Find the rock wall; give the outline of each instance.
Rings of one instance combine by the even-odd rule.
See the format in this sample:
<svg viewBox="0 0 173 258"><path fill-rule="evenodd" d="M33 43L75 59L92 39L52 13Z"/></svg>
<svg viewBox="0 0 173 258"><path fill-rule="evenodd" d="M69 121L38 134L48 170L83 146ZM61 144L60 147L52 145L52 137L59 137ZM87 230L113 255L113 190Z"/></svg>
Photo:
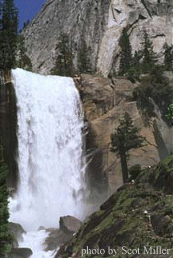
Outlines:
<svg viewBox="0 0 173 258"><path fill-rule="evenodd" d="M17 122L17 115L16 98L14 89L13 85L11 81L6 81L6 83L4 83L4 76L1 70L0 81L0 144L2 144L3 148L3 157L5 161L8 166L9 172L7 180L7 184L10 189L16 189L17 185L18 175L17 154L17 138L16 134Z"/></svg>
<svg viewBox="0 0 173 258"><path fill-rule="evenodd" d="M172 33L172 1L170 0L160 1L152 0L130 0L126 1L122 0L112 0L110 4L109 13L108 23L103 37L101 43L100 52L99 50L97 69L105 76L107 76L111 69L117 70L119 57L119 53L120 49L118 43L123 28L127 26L129 34L133 52L142 48L141 43L143 39L143 32L144 30L148 33L149 37L153 43L154 50L158 55L159 61L163 63L163 46L166 41L169 45L173 42Z"/></svg>
<svg viewBox="0 0 173 258"><path fill-rule="evenodd" d="M146 137L148 144L142 148L130 151L130 157L128 161L128 165L129 167L137 163L141 164L143 168L154 165L161 159L167 156L171 152L173 145L170 135L173 135L172 129L163 121L159 110L156 105L155 112L155 116L151 122L150 127L146 127L142 117L133 98L132 90L139 85L137 84L133 84L128 80L120 77L111 81L107 78L82 74L80 80L76 81L76 85L80 93L83 104L85 115L85 120L87 128L86 145L89 163L88 168L88 174L91 186L101 192L107 185L110 192L114 191L122 184L122 180L120 160L118 156L110 151L111 141L110 136L115 130L119 123L119 119L125 112L129 112L133 120L135 125L141 128L141 134Z"/></svg>
<svg viewBox="0 0 173 258"><path fill-rule="evenodd" d="M25 38L27 51L28 56L31 58L34 70L45 74L48 73L54 64L57 53L56 48L58 38L62 32L69 35L74 57L74 64L77 65L77 53L85 40L87 46L91 48L91 56L92 68L106 77L111 70L116 70L118 66L119 56L119 40L123 28L127 26L133 52L141 48L141 43L143 35L143 30L146 30L150 38L153 42L154 50L158 53L159 61L163 62L163 46L166 41L169 44L173 43L172 24L172 0L104 0L100 1L94 0L78 0L74 1L66 0L48 0L37 15L27 27L22 32Z"/></svg>
<svg viewBox="0 0 173 258"><path fill-rule="evenodd" d="M93 71L96 67L96 61L100 45L100 40L102 39L108 17L109 5L110 0L104 0L100 1L94 0L77 0L73 1L69 0L48 0L44 5L38 14L26 28L22 32L25 38L27 53L31 59L34 71L38 71L45 74L49 72L55 62L57 41L61 33L65 33L69 35L69 39L73 50L74 58L74 63L76 63L77 55L78 51L85 40L88 47L92 48L91 60L92 60Z"/></svg>

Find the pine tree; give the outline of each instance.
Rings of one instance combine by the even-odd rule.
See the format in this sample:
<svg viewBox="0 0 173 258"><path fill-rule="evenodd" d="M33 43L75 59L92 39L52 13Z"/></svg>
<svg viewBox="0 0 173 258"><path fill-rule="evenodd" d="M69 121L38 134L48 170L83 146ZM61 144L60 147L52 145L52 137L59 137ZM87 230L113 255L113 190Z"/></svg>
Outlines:
<svg viewBox="0 0 173 258"><path fill-rule="evenodd" d="M26 51L25 44L25 40L24 36L20 35L18 36L17 51L17 56L16 61L17 67L25 69L29 71L32 71L32 64L30 58L27 56Z"/></svg>
<svg viewBox="0 0 173 258"><path fill-rule="evenodd" d="M0 69L10 69L14 67L16 62L15 58L16 54L17 40L18 20L18 13L17 9L14 4L14 0L4 0L4 1L1 8L0 31Z"/></svg>
<svg viewBox="0 0 173 258"><path fill-rule="evenodd" d="M78 55L78 71L81 73L91 73L92 71L91 59L90 58L91 52L91 48L87 46L85 41L84 40L79 50Z"/></svg>
<svg viewBox="0 0 173 258"><path fill-rule="evenodd" d="M143 57L141 65L142 71L143 73L147 73L151 71L151 70L155 65L157 63L157 59L156 54L153 50L153 45L148 36L147 32L145 30L144 32L144 40L142 44L143 45L142 54L143 52Z"/></svg>
<svg viewBox="0 0 173 258"><path fill-rule="evenodd" d="M64 34L61 34L59 41L59 42L56 47L58 54L57 56L55 65L53 69L51 70L51 74L55 75L68 76L73 76L74 67L73 66L73 56L72 51L70 47L68 35Z"/></svg>
<svg viewBox="0 0 173 258"><path fill-rule="evenodd" d="M119 75L123 75L127 73L131 65L132 61L132 50L130 42L128 33L127 32L127 28L123 28L121 38L120 36L119 44L121 48L120 55L120 62L119 71Z"/></svg>
<svg viewBox="0 0 173 258"><path fill-rule="evenodd" d="M165 70L170 71L172 71L173 65L173 45L169 46L167 45L169 44L165 43L164 48L165 49L164 54L164 60Z"/></svg>
<svg viewBox="0 0 173 258"><path fill-rule="evenodd" d="M127 159L129 150L138 148L142 146L145 139L143 136L139 135L140 129L134 126L131 118L129 114L129 113L126 112L123 117L123 118L119 120L120 124L113 134L111 134L111 144L112 146L111 151L119 154L121 159L121 163L123 179L123 183L126 183L128 179L128 174Z"/></svg>

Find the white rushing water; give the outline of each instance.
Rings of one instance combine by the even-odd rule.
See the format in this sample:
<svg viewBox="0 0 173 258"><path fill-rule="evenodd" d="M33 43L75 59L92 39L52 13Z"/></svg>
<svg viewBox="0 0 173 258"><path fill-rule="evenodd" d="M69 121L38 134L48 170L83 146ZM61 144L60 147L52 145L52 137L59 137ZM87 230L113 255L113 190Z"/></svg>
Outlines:
<svg viewBox="0 0 173 258"><path fill-rule="evenodd" d="M58 227L59 217L65 215L71 215L82 218L82 181L83 175L81 163L82 149L82 139L81 130L83 126L83 119L82 115L79 95L72 79L70 78L55 76L44 76L25 71L21 69L14 69L12 74L17 100L18 136L18 148L19 156L18 160L19 172L19 178L20 180L17 193L14 199L10 200L10 220L21 224L28 233L25 237L25 244L31 241L35 245L34 233L40 226L49 227ZM37 253L33 258L45 258L50 256ZM37 237L40 239L40 235L45 233L38 231ZM35 248L35 253L41 249L37 250L37 247L32 247ZM40 240L38 245L40 247Z"/></svg>

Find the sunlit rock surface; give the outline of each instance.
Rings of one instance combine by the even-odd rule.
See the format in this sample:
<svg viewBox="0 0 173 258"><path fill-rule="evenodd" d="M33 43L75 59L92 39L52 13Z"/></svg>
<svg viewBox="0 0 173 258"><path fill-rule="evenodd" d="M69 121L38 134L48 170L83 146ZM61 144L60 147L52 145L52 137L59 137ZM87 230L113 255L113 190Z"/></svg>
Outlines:
<svg viewBox="0 0 173 258"><path fill-rule="evenodd" d="M117 69L119 57L119 40L123 28L128 27L133 52L140 49L144 30L146 30L150 38L153 42L154 50L158 55L160 63L163 59L163 46L166 41L170 45L172 42L172 4L171 0L150 1L148 0L132 0L128 1L120 0L106 0L98 1L84 0L70 1L48 0L43 6L38 14L26 28L22 32L25 38L27 51L28 56L31 58L34 70L43 73L48 73L54 64L57 53L56 47L58 39L61 33L67 33L71 44L74 57L74 64L77 65L77 53L85 40L87 46L91 48L91 55L92 69L96 70L106 77L111 70Z"/></svg>

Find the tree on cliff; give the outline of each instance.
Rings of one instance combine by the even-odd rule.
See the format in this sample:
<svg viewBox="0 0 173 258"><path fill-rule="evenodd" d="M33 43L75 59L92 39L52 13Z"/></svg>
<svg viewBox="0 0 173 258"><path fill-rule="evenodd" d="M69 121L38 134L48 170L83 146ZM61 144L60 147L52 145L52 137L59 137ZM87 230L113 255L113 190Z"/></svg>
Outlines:
<svg viewBox="0 0 173 258"><path fill-rule="evenodd" d="M126 74L128 71L132 62L132 50L130 42L128 33L127 32L127 28L123 28L121 38L120 36L119 44L121 48L120 55L120 59L119 74L122 75Z"/></svg>
<svg viewBox="0 0 173 258"><path fill-rule="evenodd" d="M56 49L58 53L55 64L54 68L51 70L51 74L55 75L68 76L73 76L74 67L73 66L73 56L69 41L68 35L64 34L61 34L59 39L59 43L57 44Z"/></svg>
<svg viewBox="0 0 173 258"><path fill-rule="evenodd" d="M14 3L14 0L4 0L2 5L1 6L0 10L1 14L0 21L0 69L10 69L14 67L15 65L15 60L17 43L17 39L18 21L18 11Z"/></svg>
<svg viewBox="0 0 173 258"><path fill-rule="evenodd" d="M154 66L156 65L157 61L156 53L155 53L153 49L153 45L146 31L144 31L144 38L142 44L143 45L142 54L143 56L141 66L143 74L144 73L149 73Z"/></svg>
<svg viewBox="0 0 173 258"><path fill-rule="evenodd" d="M0 146L1 147L0 154L1 158L0 156L0 257L2 257L10 251L10 244L12 240L12 237L9 232L8 225L9 212L8 211L8 194L7 190L6 179L8 171L6 164L4 162L3 157L3 153L2 146Z"/></svg>
<svg viewBox="0 0 173 258"><path fill-rule="evenodd" d="M166 43L165 42L164 48L165 52L164 50L164 60L165 70L170 71L172 71L173 67L173 45L170 45L170 46Z"/></svg>
<svg viewBox="0 0 173 258"><path fill-rule="evenodd" d="M138 148L142 146L145 139L144 137L139 134L140 130L140 129L134 126L131 118L129 114L129 113L126 112L123 117L123 118L119 120L120 123L118 127L115 131L115 133L111 134L111 142L112 148L111 146L111 151L119 154L120 155L122 171L123 181L123 183L126 183L128 179L128 171L127 162L128 154L129 150Z"/></svg>
<svg viewBox="0 0 173 258"><path fill-rule="evenodd" d="M78 71L81 73L91 73L92 71L91 58L90 60L91 52L91 48L87 46L85 41L83 41L80 48L78 52Z"/></svg>
<svg viewBox="0 0 173 258"><path fill-rule="evenodd" d="M21 35L18 36L17 45L17 57L16 59L17 67L25 69L29 71L32 71L32 63L30 59L27 55L26 53L25 42L25 38Z"/></svg>

